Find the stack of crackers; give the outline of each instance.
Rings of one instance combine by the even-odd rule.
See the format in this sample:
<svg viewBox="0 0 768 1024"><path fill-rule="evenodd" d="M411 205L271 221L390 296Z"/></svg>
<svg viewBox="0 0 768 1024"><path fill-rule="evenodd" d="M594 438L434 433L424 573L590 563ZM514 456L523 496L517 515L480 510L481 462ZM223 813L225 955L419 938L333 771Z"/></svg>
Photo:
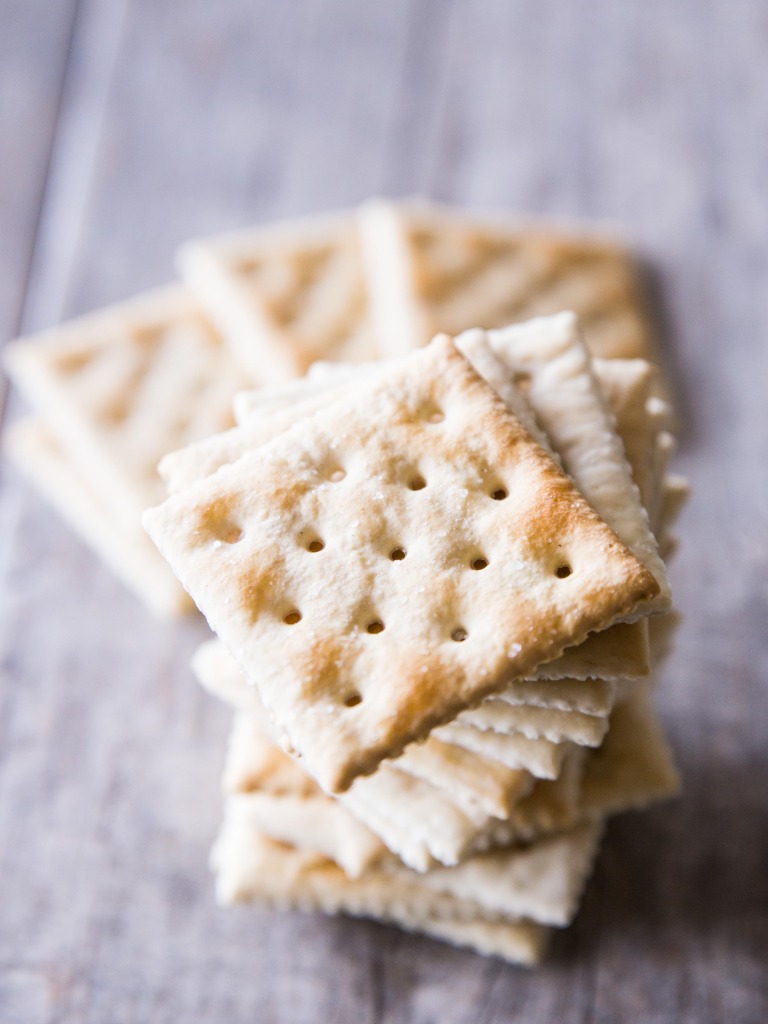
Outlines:
<svg viewBox="0 0 768 1024"><path fill-rule="evenodd" d="M576 911L608 815L675 794L678 779L651 703L649 678L675 626L664 560L674 548L670 530L686 493L686 483L668 472L671 414L650 360L650 335L630 257L614 243L458 215L439 208L375 202L354 213L187 244L178 257L183 283L11 346L6 365L36 411L7 437L9 451L105 560L157 613L201 609L216 635L197 650L192 666L201 683L234 709L224 777L225 819L212 856L219 898L366 915L525 964L538 960L550 928L567 925Z"/></svg>

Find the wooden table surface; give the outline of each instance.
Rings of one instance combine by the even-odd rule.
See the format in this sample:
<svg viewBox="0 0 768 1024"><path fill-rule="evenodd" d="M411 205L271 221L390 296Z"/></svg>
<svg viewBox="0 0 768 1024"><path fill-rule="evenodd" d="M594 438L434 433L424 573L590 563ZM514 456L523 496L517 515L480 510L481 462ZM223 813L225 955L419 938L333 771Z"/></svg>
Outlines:
<svg viewBox="0 0 768 1024"><path fill-rule="evenodd" d="M0 335L33 330L170 278L175 244L199 233L356 202L372 194L412 194L547 217L615 222L648 261L683 428L676 468L692 477L696 494L680 525L684 543L671 575L686 620L662 680L659 702L685 777L684 800L612 823L581 913L541 969L531 973L373 923L215 907L205 857L219 817L219 779L228 715L193 685L185 661L203 631L198 623L164 626L153 621L8 466L0 494L1 649L0 736L0 1020L5 1024L93 1022L506 1022L762 1022L768 1019L768 267L768 5L760 0L583 0L385 0L55 0L0 0Z"/></svg>

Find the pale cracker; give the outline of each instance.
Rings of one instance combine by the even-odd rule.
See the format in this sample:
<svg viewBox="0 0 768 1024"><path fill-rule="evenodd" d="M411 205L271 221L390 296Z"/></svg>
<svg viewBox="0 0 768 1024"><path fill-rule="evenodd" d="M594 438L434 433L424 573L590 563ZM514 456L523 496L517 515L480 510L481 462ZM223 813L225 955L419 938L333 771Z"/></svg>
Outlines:
<svg viewBox="0 0 768 1024"><path fill-rule="evenodd" d="M601 819L608 815L641 807L673 797L679 793L679 777L652 703L648 683L634 684L629 696L612 712L609 732L600 748L580 752L578 797L574 800L565 790L562 777L552 782L537 781L530 794L517 805L508 821L491 820L466 853L493 845L505 845L538 837L551 832L570 828L581 822ZM669 615L656 620L662 625Z"/></svg>
<svg viewBox="0 0 768 1024"><path fill-rule="evenodd" d="M466 917L474 910L463 902L444 895L434 895L423 903L437 909L439 916L430 916L422 906L414 907L413 892L406 887L378 878L352 881L331 863L315 855L276 844L250 831L246 836L227 822L212 853L212 865L217 874L217 895L223 903L254 900L274 906L365 916L397 924L406 930L425 933L455 944L502 956L511 962L529 965L539 961L549 929L529 921L491 921L478 917Z"/></svg>
<svg viewBox="0 0 768 1024"><path fill-rule="evenodd" d="M593 716L604 716L609 714L615 703L616 682L598 679L582 680L513 680L498 697L489 699L495 701L501 699L511 705L579 712ZM223 643L214 637L199 646L192 659L192 668L202 686L234 707L250 710L256 693L255 688L249 685L244 674Z"/></svg>
<svg viewBox="0 0 768 1024"><path fill-rule="evenodd" d="M568 741L581 745L595 747L601 743L607 729L607 719L605 715L597 716L571 710L566 711L549 708L539 708L528 705L514 705L502 700L489 698L476 707L462 713L457 720L457 724L473 727L478 730L502 733L519 733L530 740L544 739L554 743Z"/></svg>
<svg viewBox="0 0 768 1024"><path fill-rule="evenodd" d="M526 841L619 811L640 807L672 797L679 791L679 778L652 704L648 684L637 684L611 716L611 728L602 747L595 750L576 749L566 756L559 778L552 780L537 780L529 795L518 801L507 820L488 818L483 826L476 827L473 841L465 842L469 830L454 835L452 843L444 842L434 860L449 865L457 863L472 853L492 845L508 845L513 842ZM391 814L398 814L406 821L413 821L405 805L407 798L404 792L398 805L386 807ZM669 617L664 616L654 622L663 627ZM376 819L369 819L369 825L376 830ZM367 785L370 780L360 780L360 785Z"/></svg>
<svg viewBox="0 0 768 1024"><path fill-rule="evenodd" d="M159 616L176 615L191 611L194 605L137 521L130 527L114 519L109 508L104 506L98 488L93 489L93 481L80 475L74 465L66 458L43 422L31 418L16 423L4 433L4 450L87 546L95 552L112 572L146 604L149 609Z"/></svg>
<svg viewBox="0 0 768 1024"><path fill-rule="evenodd" d="M627 401L627 390L636 390L638 379L648 381L647 364L640 360L603 363L604 371L612 385L612 406ZM249 415L260 409L269 408L272 402L278 402L306 395L310 381L302 381L276 388L266 389L251 394L261 395L261 400L254 400L249 407ZM535 721L526 720L524 708L520 720L530 739L540 735L555 741L568 737L567 733L558 732L554 723L546 737L546 723L542 723L537 730ZM327 386L329 380L334 381L344 374L355 373L354 369L337 364L328 364L327 367L317 366L324 376L320 383L322 387ZM575 738L594 743L599 741L604 732L605 723L597 721L597 728L585 735L577 733ZM482 706L466 715L482 714L487 701ZM641 392L641 408L643 412L647 392ZM584 725L595 727L595 720L590 718ZM507 708L515 715L520 715L520 709ZM505 708L498 702L494 702L498 707ZM488 369L480 365L478 369Z"/></svg>
<svg viewBox="0 0 768 1024"><path fill-rule="evenodd" d="M588 753L584 748L573 747L564 759L560 774L553 780L537 779L529 794L518 803L507 820L489 819L465 853L465 857L490 848L531 841L550 834L562 832L574 826L584 819L579 806L582 776Z"/></svg>
<svg viewBox="0 0 768 1024"><path fill-rule="evenodd" d="M233 461L251 448L255 447L339 397L339 381L349 380L350 375L370 373L371 367L350 368L342 365L326 364L322 369L319 381L297 381L288 386L294 402L286 408L265 417L256 396L249 405L246 420L242 427L171 455L161 463L161 472L167 479L171 493L181 490L193 483L197 475L207 475L223 465ZM634 625L619 624L597 637L590 637L578 648L568 651L557 661L541 667L535 674L542 678L588 678L602 675L612 679L627 677L642 678L650 669L646 624ZM485 355L499 366L500 362L485 345ZM508 379L508 373L502 367L502 379ZM499 385L498 373L493 383Z"/></svg>
<svg viewBox="0 0 768 1024"><path fill-rule="evenodd" d="M575 333L573 321L562 315L537 320L498 332L470 331L457 341L476 367L511 408L519 408L515 376L526 383L526 398L538 424L547 431L545 436L583 494L624 541L631 540L662 585L669 599L664 569L641 507L632 491L627 465L598 391L600 376L591 376L588 359ZM645 677L650 669L647 627L646 622L620 623L564 652L560 658L542 666L531 675L544 679L590 678L600 675L608 679ZM609 443L611 457L599 474L594 471L594 445L598 438L603 446ZM618 404L625 397L626 387L621 388L621 369L607 375L613 384L608 397ZM580 404L581 430L573 435L570 427L575 400ZM621 421L629 437L632 424L625 415ZM491 338L503 339L500 344L492 344ZM529 386L535 378L539 387ZM627 361L616 360L622 368Z"/></svg>
<svg viewBox="0 0 768 1024"><path fill-rule="evenodd" d="M514 680L498 695L492 699L499 699L513 705L527 705L604 716L610 713L615 701L616 681L598 678L590 678L582 680L575 679L553 680Z"/></svg>
<svg viewBox="0 0 768 1024"><path fill-rule="evenodd" d="M410 745L393 765L401 771L432 784L453 804L475 816L480 808L486 814L502 816L529 790L532 780L526 771L509 769L497 761L429 737L423 743ZM246 678L221 641L215 638L201 645L192 657L191 667L204 688L233 707L253 715L266 733L277 736L277 730L268 720L255 687L248 684Z"/></svg>
<svg viewBox="0 0 768 1024"><path fill-rule="evenodd" d="M246 677L238 664L218 637L212 636L197 647L190 660L190 666L197 680L205 690L226 703L234 709L252 712L260 718L264 715L263 706L253 686L249 684ZM266 724L267 731L270 726Z"/></svg>
<svg viewBox="0 0 768 1024"><path fill-rule="evenodd" d="M597 752L574 747L565 758L560 775L556 780L537 780L529 795L518 801L506 822L482 814L469 818L448 801L438 789L384 765L370 778L360 779L339 800L385 842L408 866L422 872L440 863L451 866L490 846L530 840L611 813L669 798L678 791L678 779L645 685L632 688L626 703L619 706L612 715L610 742ZM253 750L269 744L252 718L241 714L236 720L225 772L232 791L249 791L264 785L253 773ZM286 761L286 767L299 772L295 784L301 786L301 768L272 746L274 756ZM588 768L589 796L583 804L580 793ZM668 616L655 621L663 626Z"/></svg>
<svg viewBox="0 0 768 1024"><path fill-rule="evenodd" d="M527 402L547 438L582 493L606 522L648 567L659 582L662 592L656 600L660 608L669 605L669 590L663 566L623 452L585 350L579 338L572 314L559 314L495 332L468 331L456 342L506 403L518 407L516 380L524 386ZM544 678L594 675L643 677L650 669L647 627L644 623L617 626L587 639L584 644L566 651L559 660L543 666L534 674ZM622 394L616 385L611 396L616 402ZM603 457L596 461L595 450L599 447Z"/></svg>
<svg viewBox="0 0 768 1024"><path fill-rule="evenodd" d="M590 752L585 763L580 801L583 816L599 817L625 810L639 808L678 795L680 788L680 779L652 702L650 688L646 685L636 685L628 699L614 709L611 719L611 726L602 747Z"/></svg>
<svg viewBox="0 0 768 1024"><path fill-rule="evenodd" d="M647 619L627 623L620 622L601 632L589 636L580 644L567 649L556 659L526 673L527 679L560 681L601 679L608 681L619 681L623 679L641 680L647 677L651 669Z"/></svg>
<svg viewBox="0 0 768 1024"><path fill-rule="evenodd" d="M336 399L343 397L344 392L336 388L292 403L262 418L254 419L245 426L231 429L205 438L198 442L167 454L159 463L158 473L165 482L169 494L179 493L196 483L199 479L212 474L223 466L234 462L247 452L277 437L286 430L310 416L325 409Z"/></svg>
<svg viewBox="0 0 768 1024"><path fill-rule="evenodd" d="M359 822L363 823L412 869L422 872L439 863L455 864L471 847L479 832L491 818L479 810L473 815L463 812L440 789L387 765L382 765L373 776L357 780L349 791L334 799L324 794L294 760L278 749L263 731L263 724L248 714L238 713L235 718L230 736L225 773L225 793L246 794L261 790L277 795L318 796L330 801L336 801ZM304 778L292 777L291 768ZM340 855L350 856L349 851L340 851Z"/></svg>
<svg viewBox="0 0 768 1024"><path fill-rule="evenodd" d="M572 728L587 727L587 733L576 731L574 735L569 734L566 722L536 722L536 714L527 717L524 710L509 708L506 710L517 716L516 723L522 725L524 734L530 739L541 736L555 742L568 738L574 738L583 742L598 743L605 731L605 723L591 718L571 723ZM626 392L631 386L636 390L637 379L647 379L647 364L641 361L617 361L603 365L608 367L606 372L612 384L612 404L617 404L623 399L626 405ZM305 381L261 391L261 401L254 401L249 408L250 414L259 409L269 408L270 403L303 396L307 393L310 382ZM329 381L338 380L341 375L354 371L340 365L329 364L327 368L317 367L325 375L320 384L325 387ZM496 704L500 711L496 722L499 726L505 705L497 701ZM470 716L477 714L482 715L486 702L481 707L465 714ZM428 752L419 750L418 755L422 760L426 757L431 765ZM648 393L641 393L641 407L644 412L644 403ZM435 782L435 774L426 775L427 780ZM511 728L514 723L507 721L507 727ZM567 715L561 715L559 719L568 719ZM614 366L616 371L611 378ZM482 370L488 367L478 366Z"/></svg>
<svg viewBox="0 0 768 1024"><path fill-rule="evenodd" d="M318 790L315 794L302 796L283 793L255 792L230 795L227 799L228 806L239 804L238 813L259 832L271 839L301 849L309 849L320 853L332 860L351 878L358 878L375 863L390 854L380 839L354 817L339 803Z"/></svg>
<svg viewBox="0 0 768 1024"><path fill-rule="evenodd" d="M333 913L343 908L333 905L334 895L343 890L348 900L344 910L381 918L391 906L407 905L421 916L458 920L530 920L563 928L573 919L584 884L592 868L601 829L593 824L583 825L571 831L525 846L479 854L458 867L437 869L421 876L390 860L354 879L345 876L329 858L312 856L312 852L276 843L258 829L244 802L229 800L226 805L223 828L212 853L212 863L218 874L217 891L224 902L238 902L270 895L278 900L280 879L303 880L302 895L318 899L318 905ZM259 856L262 841L276 852L272 870L266 870Z"/></svg>
<svg viewBox="0 0 768 1024"><path fill-rule="evenodd" d="M380 766L372 776L358 779L349 790L337 797L341 804L380 838L390 850L416 871L425 871L436 863L455 864L467 853L492 817L480 809L462 808L443 790L404 772L387 763ZM265 787L265 779L270 787L281 786L280 792L301 792L302 785L312 782L311 793L321 792L295 761L276 747L265 728L264 721L245 713L237 714L230 738L224 777L226 793L250 792ZM297 772L305 778L296 778L291 771Z"/></svg>
<svg viewBox="0 0 768 1024"><path fill-rule="evenodd" d="M560 715L558 720L536 722L536 714L526 717L524 708L521 716L520 709L509 708L505 710L518 717L515 720L529 739L540 737L556 742L570 737L565 719L569 716ZM257 396L261 393L261 399L254 399L247 410L249 414L271 408L271 403L300 398L312 389L317 392L316 382L302 381L276 388L264 389L253 394ZM612 382L612 398L614 403L618 403L622 398L626 399L627 379L630 386L635 384L640 366L648 367L641 361L620 361L607 364L609 377L614 365L621 376ZM594 744L600 741L605 730L605 722L593 719L571 722L571 726L575 731L574 738L583 742L590 742ZM320 387L326 387L330 381L337 381L343 374L355 373L354 369L337 364L328 364L327 367L316 367L321 373ZM419 750L416 756L421 762L426 758L429 767L433 767L434 757L430 757L431 751ZM494 365L478 365L476 360L476 368L485 371L486 377L494 375ZM496 722L499 726L504 713L505 705L495 702L499 710ZM438 783L434 772L424 776L427 780ZM468 712L467 715L482 714L485 703L475 711ZM515 764L520 764L520 753L515 751L516 757ZM504 371L503 378L511 379L511 375ZM642 394L642 411L647 394ZM506 725L511 729L514 724L509 720ZM552 771L551 764L546 767L550 775ZM494 811L488 804L483 804L488 810ZM487 349L487 354L494 359L492 352ZM406 761L411 755L407 753L405 757ZM411 767L407 765L406 770L410 771ZM438 768L441 760L437 758ZM635 371L627 374L626 370ZM403 766L402 758L399 766ZM500 814L497 807L495 813ZM583 731L578 731L580 725ZM495 378L492 383L497 384ZM416 774L420 774L417 767Z"/></svg>
<svg viewBox="0 0 768 1024"><path fill-rule="evenodd" d="M145 515L145 524L184 584L260 691L265 704L325 789L338 792L413 741L569 645L627 615L657 592L657 584L620 543L445 337L393 366L349 400L332 406ZM424 592L424 614L415 616L412 594ZM391 559L401 549L410 557Z"/></svg>
<svg viewBox="0 0 768 1024"><path fill-rule="evenodd" d="M337 797L356 817L374 831L405 864L417 871L425 871L435 864L454 865L464 858L476 840L478 834L493 818L479 808L473 812L467 805L460 808L446 791L396 768L395 764L383 764L370 776L357 779L350 789Z"/></svg>
<svg viewBox="0 0 768 1024"><path fill-rule="evenodd" d="M391 354L426 344L438 330L454 335L473 327L493 328L532 317L572 308L582 320L589 349L597 356L653 359L654 341L637 274L627 250L611 239L517 224L502 216L472 216L425 203L397 204L377 200L360 208L360 224L370 289L373 318L382 353Z"/></svg>
<svg viewBox="0 0 768 1024"><path fill-rule="evenodd" d="M321 792L315 782L303 769L299 763L280 749L264 720L249 713L237 713L234 718L228 741L227 754L222 784L224 794L252 792L258 790L278 795L313 796Z"/></svg>
<svg viewBox="0 0 768 1024"><path fill-rule="evenodd" d="M657 394L651 394L648 399L647 404L647 414L651 420L657 432L666 431L670 433L674 433L675 429L676 420L673 408L670 402Z"/></svg>
<svg viewBox="0 0 768 1024"><path fill-rule="evenodd" d="M9 344L3 360L10 375L82 477L87 477L115 519L134 529L145 507L162 499L164 488L155 468L163 455L231 425L230 399L245 379L234 365L221 342L188 295L179 287L168 287L72 321L64 325Z"/></svg>
<svg viewBox="0 0 768 1024"><path fill-rule="evenodd" d="M463 856L490 817L473 802L465 803L462 809L449 792L397 769L395 762L382 764L372 776L358 779L339 799L358 819L368 825L403 861L416 870L424 871L436 862L454 864ZM197 677L207 690L242 711L235 716L230 736L224 776L225 793L250 792L259 789L280 794L315 795L321 791L299 763L277 748L277 731L258 700L258 696L219 640L215 639L198 647L192 663ZM451 763L444 763L443 779L451 779Z"/></svg>
<svg viewBox="0 0 768 1024"><path fill-rule="evenodd" d="M527 921L507 922L494 922L484 921L464 922L426 918L417 924L411 925L404 919L397 922L400 927L406 930L419 932L461 948L467 948L486 956L496 956L510 963L531 968L540 962L545 951L550 929Z"/></svg>
<svg viewBox="0 0 768 1024"><path fill-rule="evenodd" d="M370 365L356 368L339 364L322 364L312 368L309 378L276 388L246 393L241 396L243 429L209 439L196 447L172 455L161 465L161 473L167 476L171 494L193 482L197 473L204 475L237 458L253 447L332 401L340 395L339 385L376 371ZM562 657L537 671L541 678L593 677L601 674L612 679L625 677L642 678L650 671L646 625L630 626L622 624L564 653ZM505 399L527 428L547 443L514 385L510 371L503 360L476 334L472 354L475 366ZM623 414L627 401L627 390L633 388L633 374L625 369L642 360L617 360L620 370L607 372L610 400L616 404L615 412L628 432L623 439L628 442L636 425ZM589 471L576 480L586 498L594 505L603 495L592 486L595 474ZM601 402L593 390L591 396L582 398L591 407L592 421L603 423L605 417ZM579 469L590 460L587 443L577 444L570 461ZM545 390L565 385L566 394L573 382L550 379ZM550 417L557 419L557 404L553 394L548 403ZM537 340L543 324L535 322L530 325L532 337ZM272 404L282 400L292 402L288 409L273 410ZM552 317L552 332L558 341L558 317ZM562 345L554 344L555 354L562 358ZM578 357L578 340L571 341ZM521 335L527 332L526 324L518 329ZM523 352L531 346L523 344Z"/></svg>
<svg viewBox="0 0 768 1024"><path fill-rule="evenodd" d="M304 850L314 850L335 861L351 877L357 877L374 863L383 861L384 846L335 800L317 790L313 795L274 791L274 779L268 777L256 791L229 797L228 806L238 805L234 814L267 837ZM519 872L524 863L518 858L510 864L509 858L490 855L448 872L443 869L429 876L427 883L430 888L472 898L466 887L483 889L474 896L486 909L514 915L523 914L551 924L566 924L577 894L573 891L574 869L579 858L587 855L588 838L583 835L568 843L570 860L567 866L551 845L548 855L542 846L538 859L550 860L552 872L546 892L538 885L535 908L519 906L520 890L524 881ZM280 778L282 774L279 766L275 774ZM387 870L401 870L390 864ZM567 885L570 893L563 892L563 885Z"/></svg>
<svg viewBox="0 0 768 1024"><path fill-rule="evenodd" d="M446 791L446 795L462 809L471 811L477 808L490 815L502 818L507 816L514 805L530 788L532 781L525 752L521 752L516 764L510 765L486 750L481 742L472 747L461 743L445 742L445 737L430 736L424 742L411 744L392 764L401 771L430 783L437 788ZM535 763L535 758L528 753L528 760Z"/></svg>
<svg viewBox="0 0 768 1024"><path fill-rule="evenodd" d="M425 871L440 863L454 866L473 852L495 845L507 845L570 828L583 821L665 799L677 794L680 782L653 708L646 684L633 687L626 701L614 710L608 737L598 752L575 748L566 756L560 776L554 780L537 780L531 792L516 805L507 821L480 815L471 820L446 801L437 789L383 765L372 777L358 780L349 792L340 797L343 804L380 836L391 850L417 871ZM231 781L239 779L232 792L259 788L253 783L252 750L267 743L254 721L239 715L232 738L238 733L245 742L231 743L226 772ZM301 769L273 747L274 754L300 773ZM658 618L653 625L663 626L671 616ZM586 787L582 800L582 782Z"/></svg>
<svg viewBox="0 0 768 1024"><path fill-rule="evenodd" d="M661 604L668 605L668 587L661 563L618 439L613 436L613 427L597 386L601 381L599 373L591 375L589 363L571 321L562 316L529 322L505 334L504 352L498 354L485 332L474 331L464 336L465 351L479 373L488 381L537 440L549 448L549 440L554 442L554 455L558 458L558 443L565 443L568 470L586 499L626 543L628 538L659 578L667 596ZM615 637L608 631L565 653L563 659L541 667L538 674L541 678L580 676L598 673L604 649L605 675L643 677L649 670L647 630L644 624L636 627L614 627L618 631ZM615 369L610 361L601 361L608 387L611 410L620 418L624 445L629 445L637 433L641 433L643 458L648 462L647 441L630 413L640 413L646 426L645 403L649 392L638 388L637 376L648 386L651 375L645 360L617 360ZM339 381L349 380L355 369L328 364L315 379L294 383L288 398L311 394L316 400L326 386L331 400ZM265 399L256 391L240 396L240 420L251 430L258 430L259 418L265 411ZM532 409L516 389L515 376L536 377L537 387L527 393ZM594 468L593 447L597 443L610 449L610 458L598 473ZM581 429L574 437L569 426L574 407L578 407ZM540 431L535 415L550 429L549 439ZM370 370L359 368L358 375Z"/></svg>
<svg viewBox="0 0 768 1024"><path fill-rule="evenodd" d="M560 771L563 759L570 745L566 743L552 743L543 738L529 739L518 733L505 734L486 731L453 722L433 730L434 738L498 761L512 769L526 770L537 778L556 778Z"/></svg>
<svg viewBox="0 0 768 1024"><path fill-rule="evenodd" d="M312 364L305 376L280 384L249 389L238 392L233 398L233 412L236 423L241 426L254 418L275 414L289 406L306 400L328 395L334 390L378 371L380 362L354 363L319 361Z"/></svg>
<svg viewBox="0 0 768 1024"><path fill-rule="evenodd" d="M652 493L653 475L653 464L652 451L658 429L647 408L657 376L656 368L644 359L620 360L592 359L592 368L605 401L615 420L617 432L622 440L627 460L638 488L643 506L647 508Z"/></svg>
<svg viewBox="0 0 768 1024"><path fill-rule="evenodd" d="M478 904L489 914L499 914L512 919L525 918L549 925L563 927L570 923L576 911L580 897L594 861L602 828L597 823L587 823L560 835L544 838L526 847L499 849L475 856L452 868L438 867L423 875L419 880L424 887ZM382 870L403 875L407 869L383 861Z"/></svg>
<svg viewBox="0 0 768 1024"><path fill-rule="evenodd" d="M562 313L556 316L542 317L522 325L484 332L471 330L456 340L457 345L472 361L474 352L488 345L500 359L513 379L524 381L527 400L539 424L579 489L603 519L653 575L659 585L659 593L651 605L655 611L669 608L671 600L666 574L620 439L591 367L589 354L581 339L576 318L572 313Z"/></svg>
<svg viewBox="0 0 768 1024"><path fill-rule="evenodd" d="M358 236L353 216L343 214L311 218L189 242L179 250L177 262L181 276L219 328L243 367L255 377L273 381L299 375L317 358L370 359L377 355L368 316L368 303Z"/></svg>

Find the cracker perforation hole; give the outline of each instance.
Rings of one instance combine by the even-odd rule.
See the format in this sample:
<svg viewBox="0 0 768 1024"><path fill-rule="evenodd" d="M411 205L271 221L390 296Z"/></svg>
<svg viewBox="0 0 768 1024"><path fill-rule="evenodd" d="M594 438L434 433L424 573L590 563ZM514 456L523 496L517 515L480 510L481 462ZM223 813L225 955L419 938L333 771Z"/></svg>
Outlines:
<svg viewBox="0 0 768 1024"><path fill-rule="evenodd" d="M346 471L339 467L331 471L328 476L328 479L332 482L336 483L342 481L346 476Z"/></svg>
<svg viewBox="0 0 768 1024"><path fill-rule="evenodd" d="M297 609L293 609L285 614L283 617L283 622L288 625L294 625L300 622L302 618L301 613Z"/></svg>
<svg viewBox="0 0 768 1024"><path fill-rule="evenodd" d="M473 559L470 563L471 569L478 571L485 569L489 564L487 559L481 556Z"/></svg>
<svg viewBox="0 0 768 1024"><path fill-rule="evenodd" d="M468 633L466 629L462 627L457 627L452 631L451 635L451 639L455 642L463 642L468 638Z"/></svg>
<svg viewBox="0 0 768 1024"><path fill-rule="evenodd" d="M532 378L530 373L525 371L519 371L514 374L513 380L514 384L523 395L527 395L529 393L531 386Z"/></svg>
<svg viewBox="0 0 768 1024"><path fill-rule="evenodd" d="M218 523L214 530L214 543L217 547L221 544L236 544L241 540L244 534L242 529L235 524L226 522Z"/></svg>
<svg viewBox="0 0 768 1024"><path fill-rule="evenodd" d="M315 553L319 552L323 550L325 546L324 542L318 538L317 538L310 541L307 545L307 550L310 552Z"/></svg>
<svg viewBox="0 0 768 1024"><path fill-rule="evenodd" d="M344 704L347 708L351 708L357 706L362 703L363 699L361 693L355 692L346 697L344 700Z"/></svg>
<svg viewBox="0 0 768 1024"><path fill-rule="evenodd" d="M427 485L426 481L422 475L416 474L408 481L408 487L413 491L418 491L425 488Z"/></svg>
<svg viewBox="0 0 768 1024"><path fill-rule="evenodd" d="M505 500L508 496L508 491L502 487L498 487L490 492L490 496L493 500L498 501Z"/></svg>
<svg viewBox="0 0 768 1024"><path fill-rule="evenodd" d="M572 569L570 565L563 563L556 568L555 575L560 579L564 579L568 577L572 574Z"/></svg>
<svg viewBox="0 0 768 1024"><path fill-rule="evenodd" d="M397 561L404 560L406 556L406 552L404 548L400 547L396 547L390 552L389 557L391 561Z"/></svg>
<svg viewBox="0 0 768 1024"><path fill-rule="evenodd" d="M366 627L366 631L370 634L377 634L383 632L385 628L384 623L380 620L376 619L369 622Z"/></svg>
<svg viewBox="0 0 768 1024"><path fill-rule="evenodd" d="M427 416L427 421L431 424L439 424L445 421L445 413L440 409L435 407Z"/></svg>

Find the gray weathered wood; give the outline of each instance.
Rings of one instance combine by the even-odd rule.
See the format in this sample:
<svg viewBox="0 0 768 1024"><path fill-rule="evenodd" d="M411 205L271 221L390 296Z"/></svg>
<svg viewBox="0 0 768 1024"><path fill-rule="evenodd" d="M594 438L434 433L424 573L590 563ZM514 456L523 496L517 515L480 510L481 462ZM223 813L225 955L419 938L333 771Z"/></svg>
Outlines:
<svg viewBox="0 0 768 1024"><path fill-rule="evenodd" d="M434 1021L461 1024L509 1021L758 1022L768 1018L768 714L765 697L768 656L768 416L766 412L768 231L768 20L760 0L621 4L608 0L508 5L491 0L295 1L82 0L76 5L2 1L3 131L15 144L0 173L0 329L35 328L169 278L175 243L199 232L352 203L374 192L425 193L460 203L620 224L657 273L665 346L682 412L684 443L677 465L693 477L697 494L680 527L685 539L672 576L686 619L659 698L686 778L685 800L613 822L581 915L541 970L529 973L372 924L214 907L205 861L219 812L218 780L228 716L192 685L185 660L203 632L199 622L167 627L154 623L7 467L0 496L0 673L0 1018L3 1022Z"/></svg>
<svg viewBox="0 0 768 1024"><path fill-rule="evenodd" d="M0 337L4 338L17 331L22 315L22 307L48 172L75 14L75 1L63 2L52 7L41 0L7 2L0 32L0 68L2 72L2 89L0 101L0 240Z"/></svg>

